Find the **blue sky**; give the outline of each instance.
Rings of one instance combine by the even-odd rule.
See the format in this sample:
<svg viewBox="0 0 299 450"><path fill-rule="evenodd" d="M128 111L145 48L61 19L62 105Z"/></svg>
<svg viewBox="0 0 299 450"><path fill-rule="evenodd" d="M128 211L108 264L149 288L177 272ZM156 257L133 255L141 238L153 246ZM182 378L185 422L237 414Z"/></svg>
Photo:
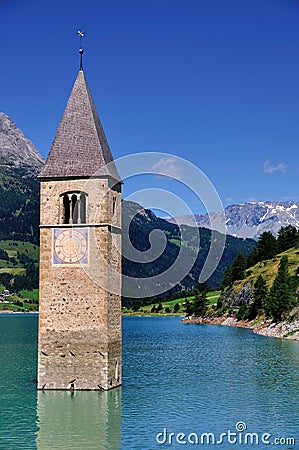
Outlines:
<svg viewBox="0 0 299 450"><path fill-rule="evenodd" d="M79 41L75 32L80 28L87 32L84 41L84 65L85 73L113 154L115 158L140 152L164 152L186 159L201 169L215 186L224 205L249 201L280 200L299 200L298 186L299 106L299 2L295 0L126 0L45 1L29 0L0 0L1 39L0 110L10 115L17 125L35 144L43 156L47 155L79 67ZM127 181L124 187L125 196L141 187L153 186L172 189L174 183L157 177L146 177ZM177 192L194 212L202 212L201 204L188 190L180 185Z"/></svg>

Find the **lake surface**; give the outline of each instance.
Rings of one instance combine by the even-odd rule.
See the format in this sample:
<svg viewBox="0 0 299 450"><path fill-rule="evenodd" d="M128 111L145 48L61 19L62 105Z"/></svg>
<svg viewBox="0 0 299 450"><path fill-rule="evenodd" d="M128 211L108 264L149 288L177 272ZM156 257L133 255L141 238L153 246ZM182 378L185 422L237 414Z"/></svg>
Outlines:
<svg viewBox="0 0 299 450"><path fill-rule="evenodd" d="M227 450L253 448L299 449L299 342L285 341L254 335L248 330L219 326L182 324L178 317L124 317L123 322L123 387L107 392L37 392L35 387L37 356L37 315L0 315L0 450L32 449L47 450L57 449L124 450L167 448L219 448Z"/></svg>

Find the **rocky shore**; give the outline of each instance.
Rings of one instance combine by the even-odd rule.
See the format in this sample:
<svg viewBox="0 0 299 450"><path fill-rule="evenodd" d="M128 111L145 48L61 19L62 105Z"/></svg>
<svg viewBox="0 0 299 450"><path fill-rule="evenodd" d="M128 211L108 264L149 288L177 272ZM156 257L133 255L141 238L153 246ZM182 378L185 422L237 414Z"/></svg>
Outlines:
<svg viewBox="0 0 299 450"><path fill-rule="evenodd" d="M231 316L227 317L192 317L183 318L182 322L186 323L207 324L213 324L227 326L231 326L244 328L248 328L254 333L270 337L286 339L293 340L299 340L299 319L294 321L290 323L286 322L275 323L270 320L265 320L261 322L251 321L238 321L236 318Z"/></svg>

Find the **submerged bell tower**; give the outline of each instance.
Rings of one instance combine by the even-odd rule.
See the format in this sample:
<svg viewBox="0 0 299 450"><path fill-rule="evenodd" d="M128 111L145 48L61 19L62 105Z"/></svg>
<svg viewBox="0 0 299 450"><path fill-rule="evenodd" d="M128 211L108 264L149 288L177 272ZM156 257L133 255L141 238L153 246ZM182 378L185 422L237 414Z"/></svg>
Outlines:
<svg viewBox="0 0 299 450"><path fill-rule="evenodd" d="M39 175L40 183L40 260L38 354L38 389L105 390L121 385L121 358L122 335L121 327L121 181L85 78L82 61L83 51L80 47L80 68L44 167Z"/></svg>

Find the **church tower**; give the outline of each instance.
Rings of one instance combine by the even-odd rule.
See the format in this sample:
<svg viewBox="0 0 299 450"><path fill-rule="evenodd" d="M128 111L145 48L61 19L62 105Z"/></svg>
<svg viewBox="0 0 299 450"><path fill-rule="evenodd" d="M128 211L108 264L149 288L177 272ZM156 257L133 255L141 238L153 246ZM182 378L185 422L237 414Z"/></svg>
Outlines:
<svg viewBox="0 0 299 450"><path fill-rule="evenodd" d="M40 261L38 355L38 389L59 389L105 390L121 385L121 185L121 181L113 160L103 129L87 84L82 66L82 49L80 49L81 57L80 68L44 167L39 175L40 181Z"/></svg>

